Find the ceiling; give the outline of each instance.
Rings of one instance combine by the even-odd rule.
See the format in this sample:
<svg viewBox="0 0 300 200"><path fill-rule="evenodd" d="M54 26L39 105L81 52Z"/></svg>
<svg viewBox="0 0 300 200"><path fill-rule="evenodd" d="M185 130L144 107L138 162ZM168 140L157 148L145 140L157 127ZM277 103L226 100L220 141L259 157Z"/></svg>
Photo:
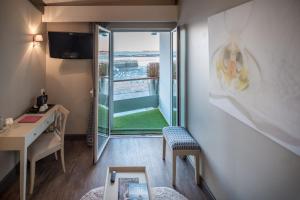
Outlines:
<svg viewBox="0 0 300 200"><path fill-rule="evenodd" d="M87 5L91 6L94 5L175 5L177 4L177 0L39 0L41 1L47 6L80 6Z"/></svg>
<svg viewBox="0 0 300 200"><path fill-rule="evenodd" d="M44 13L44 7L47 6L89 6L114 5L125 5L123 6L130 5L176 5L178 4L178 0L29 0L33 5L43 13Z"/></svg>

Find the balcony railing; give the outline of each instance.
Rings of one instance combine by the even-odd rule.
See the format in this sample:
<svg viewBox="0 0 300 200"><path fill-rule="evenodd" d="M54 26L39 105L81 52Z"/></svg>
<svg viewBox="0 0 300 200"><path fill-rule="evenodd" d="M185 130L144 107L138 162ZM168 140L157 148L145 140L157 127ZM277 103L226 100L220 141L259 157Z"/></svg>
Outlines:
<svg viewBox="0 0 300 200"><path fill-rule="evenodd" d="M113 87L114 94L113 98L114 108L114 113L124 112L129 111L145 108L152 107L158 107L159 102L158 101L158 88L159 78L154 78L147 77L145 78L139 78L120 80L114 80L114 89Z"/></svg>
<svg viewBox="0 0 300 200"><path fill-rule="evenodd" d="M158 87L159 83L159 78L144 77L146 78L138 78L119 80L113 80L113 103L114 113L130 111L145 108L154 107L158 107L159 103L158 93L159 91ZM101 104L108 105L108 100L107 96L108 92L108 81L107 76L99 79L99 86L100 90L102 90L100 95L99 102L102 101Z"/></svg>
<svg viewBox="0 0 300 200"><path fill-rule="evenodd" d="M114 80L114 100L118 100L129 99L138 97L149 96L154 95L158 93L157 82L158 82L158 78L151 78L145 77L147 78L138 78L119 80Z"/></svg>

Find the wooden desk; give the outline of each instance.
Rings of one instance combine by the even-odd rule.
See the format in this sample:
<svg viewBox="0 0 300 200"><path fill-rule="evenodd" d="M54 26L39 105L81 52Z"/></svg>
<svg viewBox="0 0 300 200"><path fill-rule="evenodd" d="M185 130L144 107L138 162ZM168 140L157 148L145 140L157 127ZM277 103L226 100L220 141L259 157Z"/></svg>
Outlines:
<svg viewBox="0 0 300 200"><path fill-rule="evenodd" d="M58 104L44 114L24 114L15 121L18 122L22 118L27 115L39 115L44 116L35 123L18 123L13 127L5 132L0 134L0 151L19 151L20 155L20 200L26 200L26 185L27 163L27 149L49 126L54 122L54 118L55 112L58 108Z"/></svg>

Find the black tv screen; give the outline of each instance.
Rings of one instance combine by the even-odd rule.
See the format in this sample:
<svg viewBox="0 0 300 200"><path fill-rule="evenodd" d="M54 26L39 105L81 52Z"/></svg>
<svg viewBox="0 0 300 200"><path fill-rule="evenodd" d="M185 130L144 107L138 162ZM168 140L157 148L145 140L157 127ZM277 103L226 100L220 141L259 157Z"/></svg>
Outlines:
<svg viewBox="0 0 300 200"><path fill-rule="evenodd" d="M49 44L50 57L54 58L69 59L92 59L93 57L93 35L90 33L84 33L64 32L48 32Z"/></svg>

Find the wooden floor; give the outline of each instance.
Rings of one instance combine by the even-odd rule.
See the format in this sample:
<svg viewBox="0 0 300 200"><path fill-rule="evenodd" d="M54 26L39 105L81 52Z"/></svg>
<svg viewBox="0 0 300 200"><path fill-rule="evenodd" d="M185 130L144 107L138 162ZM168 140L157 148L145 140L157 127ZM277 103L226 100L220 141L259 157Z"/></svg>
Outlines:
<svg viewBox="0 0 300 200"><path fill-rule="evenodd" d="M167 151L166 159L165 163L161 158L162 148L162 138L142 138L115 138L111 139L97 165L92 165L92 149L86 146L84 141L65 141L65 155L67 171L65 175L62 170L60 161L56 161L52 155L38 162L37 161L36 182L33 195L27 194L27 199L36 200L78 200L87 192L95 187L104 186L107 166L133 165L146 166L149 174L150 183L152 187L157 187L164 186L171 187L171 158L170 151ZM177 190L191 200L199 200L206 199L202 191L194 182L194 174L192 166L186 162L177 157ZM4 194L0 194L0 199L11 200L15 200L19 199L19 182L15 181Z"/></svg>

